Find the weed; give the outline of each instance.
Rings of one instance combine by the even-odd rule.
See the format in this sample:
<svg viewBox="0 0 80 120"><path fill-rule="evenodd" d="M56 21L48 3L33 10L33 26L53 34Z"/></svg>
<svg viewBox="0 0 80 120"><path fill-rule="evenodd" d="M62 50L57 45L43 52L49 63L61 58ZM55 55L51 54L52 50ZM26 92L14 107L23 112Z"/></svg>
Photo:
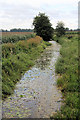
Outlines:
<svg viewBox="0 0 80 120"><path fill-rule="evenodd" d="M70 119L74 118L76 120L78 117L79 119L79 92L78 94L79 89L78 76L78 37L74 35L75 36L69 37L71 38L64 36L60 38L58 38L58 42L62 45L60 52L61 56L58 60L56 64L56 73L61 75L60 76L58 80L57 79L57 84L60 88L63 94L64 100L64 105L62 106L60 112L59 110L55 118L59 118Z"/></svg>
<svg viewBox="0 0 80 120"><path fill-rule="evenodd" d="M34 65L35 63L35 59L37 59L37 58L44 50L49 44L46 43L48 42L44 42L41 37L37 36L34 38L32 38L28 40L19 41L16 43L9 43L3 44L2 49L2 76L3 76L2 79L3 83L2 81L2 91L3 99L9 95L12 94L15 87L15 84L19 81L21 77L25 72L26 71L30 69L30 67Z"/></svg>

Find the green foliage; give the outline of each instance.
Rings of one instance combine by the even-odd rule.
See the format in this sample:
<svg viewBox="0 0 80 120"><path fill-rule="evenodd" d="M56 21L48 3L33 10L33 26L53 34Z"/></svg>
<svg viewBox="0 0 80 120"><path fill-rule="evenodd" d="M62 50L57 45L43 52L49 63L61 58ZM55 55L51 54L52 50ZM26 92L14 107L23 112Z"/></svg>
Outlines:
<svg viewBox="0 0 80 120"><path fill-rule="evenodd" d="M45 41L45 43L47 46L51 46L52 44L48 42Z"/></svg>
<svg viewBox="0 0 80 120"><path fill-rule="evenodd" d="M3 30L2 28L2 32L33 32L33 29L22 29L20 28L16 29L18 28L14 28L9 30Z"/></svg>
<svg viewBox="0 0 80 120"><path fill-rule="evenodd" d="M78 94L79 90L78 74L78 59L79 61L78 56L78 36L73 36L73 37L69 39L64 36L64 37L59 38L58 42L62 45L62 47L60 51L61 55L61 56L58 60L56 64L56 71L60 76L58 80L57 79L57 84L60 88L63 94L64 101L64 105L62 107L60 112L58 112L56 117L54 118L64 118L66 119L71 118L75 118L75 120L78 118L79 118L79 92Z"/></svg>
<svg viewBox="0 0 80 120"><path fill-rule="evenodd" d="M39 15L34 18L33 24L34 26L34 30L37 34L38 35L42 37L44 39L42 40L49 41L51 38L52 40L53 32L53 28L50 26L52 26L48 17L49 16L47 16L43 13L39 13Z"/></svg>
<svg viewBox="0 0 80 120"><path fill-rule="evenodd" d="M58 22L56 28L56 30L57 34L55 34L59 37L65 34L65 32L64 23L62 22Z"/></svg>
<svg viewBox="0 0 80 120"><path fill-rule="evenodd" d="M70 35L68 34L73 35L78 34L78 30L76 31L66 31L66 34Z"/></svg>
<svg viewBox="0 0 80 120"><path fill-rule="evenodd" d="M10 29L10 32L33 32L33 30L31 29L22 29L20 28L16 29L18 28L16 28Z"/></svg>
<svg viewBox="0 0 80 120"><path fill-rule="evenodd" d="M11 43L4 44L2 47L2 95L3 99L7 97L8 95L12 94L15 87L15 85L21 78L21 77L25 72L26 71L30 69L30 67L34 65L35 61L35 58L36 60L38 56L43 52L47 45L49 45L49 43L42 41L42 39L38 37L35 37L33 40L33 38L29 40L20 41L16 43L13 44ZM38 39L40 39L39 41L38 43ZM22 96L23 95L19 96L22 97Z"/></svg>
<svg viewBox="0 0 80 120"><path fill-rule="evenodd" d="M2 36L2 43L13 43L17 42L21 40L26 40L32 38L36 37L35 36L35 34L29 34L27 35L18 35L6 36Z"/></svg>

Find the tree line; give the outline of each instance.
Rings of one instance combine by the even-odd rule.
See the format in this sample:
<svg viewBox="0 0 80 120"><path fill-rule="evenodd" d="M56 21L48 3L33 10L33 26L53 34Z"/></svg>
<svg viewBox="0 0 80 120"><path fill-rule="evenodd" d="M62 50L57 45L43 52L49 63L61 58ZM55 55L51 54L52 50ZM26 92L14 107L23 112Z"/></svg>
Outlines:
<svg viewBox="0 0 80 120"><path fill-rule="evenodd" d="M34 32L37 32L35 33L43 38L43 40L48 41L53 39L53 34L56 34L57 37L62 37L60 36L65 35L66 31L73 31L72 29L70 30L68 29L70 28L65 28L65 26L63 22L61 21L58 22L56 26L56 29L53 28L51 23L50 22L49 18L46 14L45 16L45 13L39 13L35 18L34 16L33 24L34 28ZM78 31L78 29L74 30L74 31Z"/></svg>
<svg viewBox="0 0 80 120"><path fill-rule="evenodd" d="M33 32L33 29L22 29L20 28L16 29L18 28L14 28L9 30L3 30L2 28L2 32Z"/></svg>
<svg viewBox="0 0 80 120"><path fill-rule="evenodd" d="M35 32L37 32L35 33L44 39L42 40L48 41L52 40L54 32L54 28L53 28L51 23L50 22L49 18L46 14L45 16L45 13L39 13L38 16L35 17L33 21L34 31ZM65 30L64 23L62 22L58 22L56 28L55 32L56 30L56 35L59 37L65 34Z"/></svg>
<svg viewBox="0 0 80 120"><path fill-rule="evenodd" d="M34 29L20 29L22 28L16 29L16 28L9 30L11 31L6 30L2 30L2 32L34 32L39 36L43 38L43 40L48 41L52 40L53 36L53 35L55 32L57 37L61 37L63 34L64 36L66 31L70 31L69 28L65 28L65 26L63 22L61 21L58 22L56 26L56 29L53 28L48 16L46 15L44 14L46 13L40 13L35 17L34 17L33 21L32 25L33 23Z"/></svg>

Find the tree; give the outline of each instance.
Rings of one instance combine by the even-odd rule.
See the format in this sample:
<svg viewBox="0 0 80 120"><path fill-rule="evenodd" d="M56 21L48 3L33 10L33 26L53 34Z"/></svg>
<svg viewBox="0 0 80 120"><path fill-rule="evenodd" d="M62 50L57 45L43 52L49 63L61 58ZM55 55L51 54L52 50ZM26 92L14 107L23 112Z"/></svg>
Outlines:
<svg viewBox="0 0 80 120"><path fill-rule="evenodd" d="M69 31L69 28L65 28L65 31Z"/></svg>
<svg viewBox="0 0 80 120"><path fill-rule="evenodd" d="M53 31L52 24L51 24L49 19L48 16L45 15L45 13L39 13L38 16L35 17L33 21L34 29L34 30L36 33L38 35L44 39L42 40L49 41L51 38L52 40L53 35Z"/></svg>
<svg viewBox="0 0 80 120"><path fill-rule="evenodd" d="M65 32L64 23L62 22L58 22L56 28L57 36L59 37L65 34Z"/></svg>

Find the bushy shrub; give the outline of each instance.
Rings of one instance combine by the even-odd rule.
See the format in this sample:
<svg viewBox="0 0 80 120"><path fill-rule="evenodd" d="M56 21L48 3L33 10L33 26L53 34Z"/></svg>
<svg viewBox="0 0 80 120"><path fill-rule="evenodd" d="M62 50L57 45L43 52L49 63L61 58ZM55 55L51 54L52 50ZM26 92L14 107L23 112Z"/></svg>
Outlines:
<svg viewBox="0 0 80 120"><path fill-rule="evenodd" d="M73 36L68 36L68 39L71 39L72 37Z"/></svg>

